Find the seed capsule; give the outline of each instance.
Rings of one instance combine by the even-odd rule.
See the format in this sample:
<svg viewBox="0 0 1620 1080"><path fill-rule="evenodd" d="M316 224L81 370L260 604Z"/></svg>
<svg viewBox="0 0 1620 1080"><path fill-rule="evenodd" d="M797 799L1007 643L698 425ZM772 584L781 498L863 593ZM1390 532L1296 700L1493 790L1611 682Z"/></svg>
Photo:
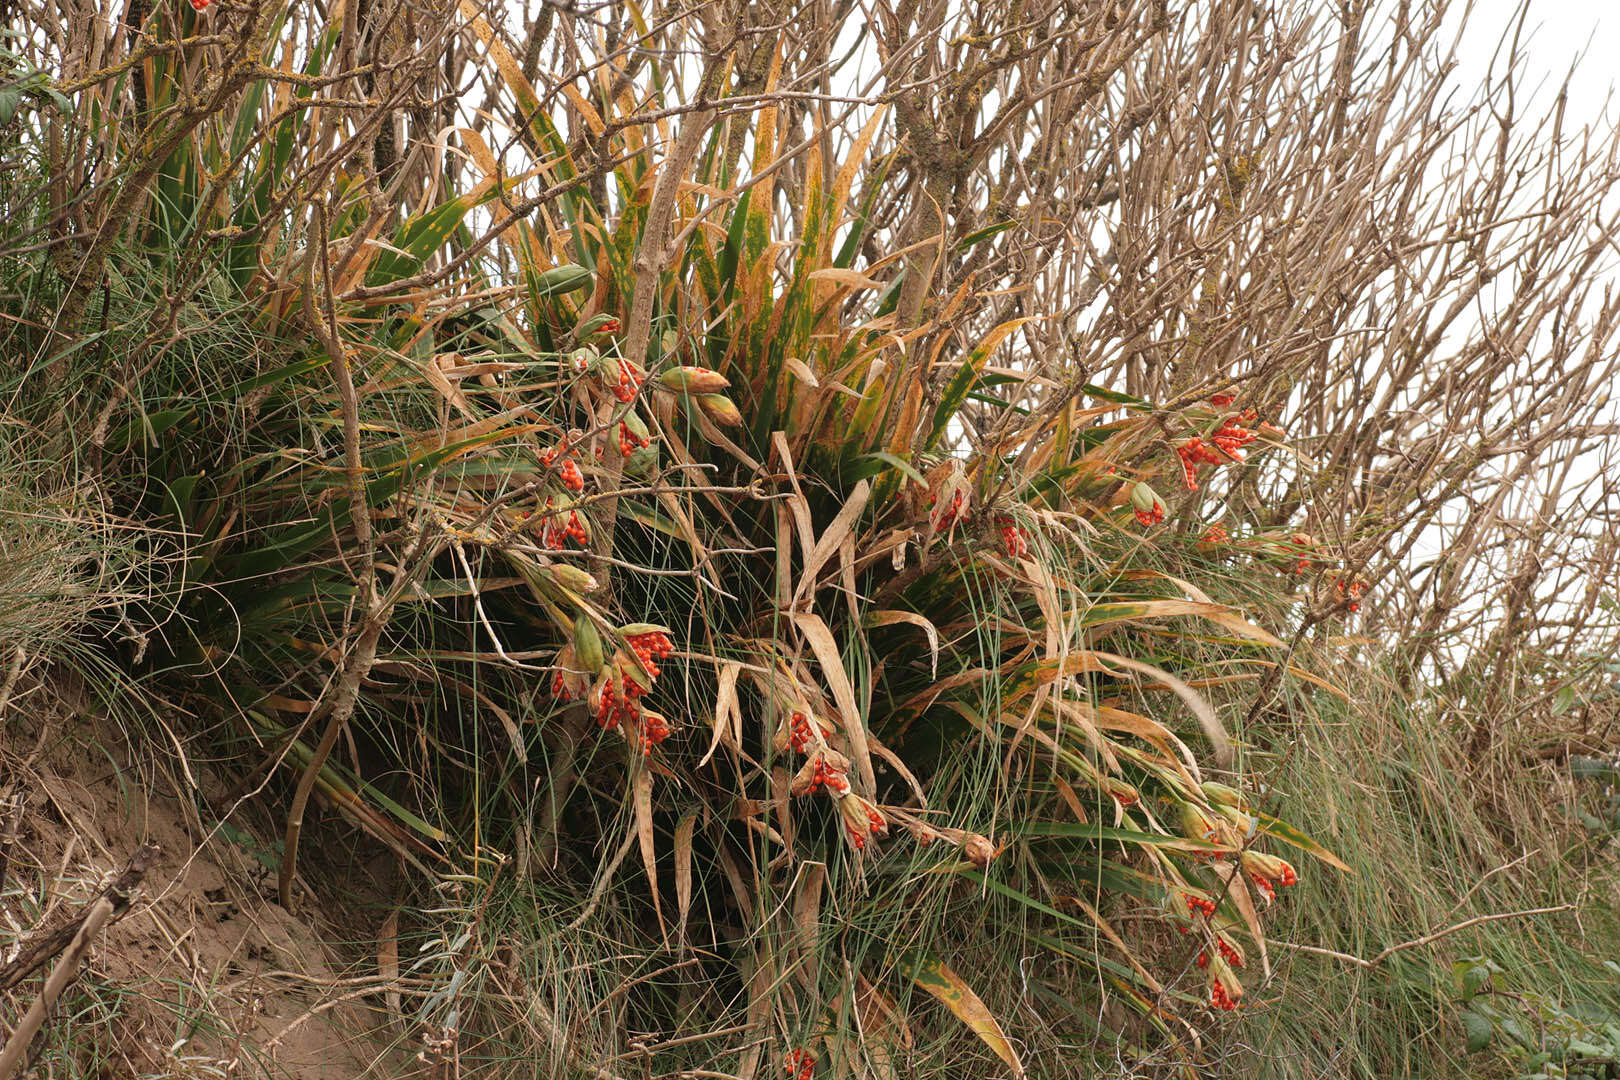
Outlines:
<svg viewBox="0 0 1620 1080"><path fill-rule="evenodd" d="M1147 483L1137 482L1133 487L1130 496L1134 514L1139 523L1146 527L1164 522L1167 507L1161 497Z"/></svg>
<svg viewBox="0 0 1620 1080"><path fill-rule="evenodd" d="M614 317L607 314L598 314L581 325L578 330L578 338L583 339L598 334L619 332L619 321Z"/></svg>
<svg viewBox="0 0 1620 1080"><path fill-rule="evenodd" d="M1286 887L1296 884L1298 880L1297 871L1288 861L1276 856L1252 850L1245 850L1241 856L1243 869L1253 877Z"/></svg>
<svg viewBox="0 0 1620 1080"><path fill-rule="evenodd" d="M599 670L604 664L604 653L601 638L593 622L586 613L582 612L576 618L574 628L574 645L575 653L582 668L589 671Z"/></svg>
<svg viewBox="0 0 1620 1080"><path fill-rule="evenodd" d="M713 422L726 427L737 427L743 425L743 418L737 406L728 398L720 394L699 394L694 399L707 417Z"/></svg>
<svg viewBox="0 0 1620 1080"><path fill-rule="evenodd" d="M646 447L650 441L650 433L644 421L633 411L627 411L621 422L628 430L628 434L635 440L637 447Z"/></svg>
<svg viewBox="0 0 1620 1080"><path fill-rule="evenodd" d="M982 869L988 866L997 853L997 846L988 836L970 832L963 835L962 846L963 854L976 866Z"/></svg>
<svg viewBox="0 0 1620 1080"><path fill-rule="evenodd" d="M1183 835L1189 839L1204 841L1217 841L1220 835L1217 822L1191 803L1182 802L1179 806L1180 827Z"/></svg>
<svg viewBox="0 0 1620 1080"><path fill-rule="evenodd" d="M667 627L649 623L638 622L624 625L619 632L626 637L638 637L643 635L655 633L669 635L673 632Z"/></svg>
<svg viewBox="0 0 1620 1080"><path fill-rule="evenodd" d="M1238 809L1243 809L1244 799L1242 793L1233 787L1214 781L1207 781L1201 784L1201 790L1206 798L1213 807L1230 807Z"/></svg>
<svg viewBox="0 0 1620 1080"><path fill-rule="evenodd" d="M730 384L728 379L713 370L697 366L678 366L663 370L658 376L660 384L665 388L672 391L696 395L716 394L729 388Z"/></svg>
<svg viewBox="0 0 1620 1080"><path fill-rule="evenodd" d="M593 575L579 567L564 563L554 563L550 567L553 580L561 587L575 593L590 593L599 587L599 583Z"/></svg>
<svg viewBox="0 0 1620 1080"><path fill-rule="evenodd" d="M566 264L545 271L537 276L534 283L534 290L537 296L547 297L565 294L585 287L594 281L594 274L589 270L576 264Z"/></svg>

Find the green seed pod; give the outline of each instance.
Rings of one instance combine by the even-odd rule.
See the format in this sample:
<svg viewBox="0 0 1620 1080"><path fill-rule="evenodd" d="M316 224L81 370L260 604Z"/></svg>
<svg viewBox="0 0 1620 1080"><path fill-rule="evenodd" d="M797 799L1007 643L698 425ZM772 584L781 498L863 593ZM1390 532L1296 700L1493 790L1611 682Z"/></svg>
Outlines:
<svg viewBox="0 0 1620 1080"><path fill-rule="evenodd" d="M625 625L619 629L620 635L627 638L652 633L660 633L667 636L672 635L672 631L666 627L654 624L637 622Z"/></svg>
<svg viewBox="0 0 1620 1080"><path fill-rule="evenodd" d="M1201 784L1201 790L1212 807L1227 807L1242 809L1245 801L1243 795L1239 790L1224 784L1212 781L1206 781Z"/></svg>
<svg viewBox="0 0 1620 1080"><path fill-rule="evenodd" d="M740 427L743 423L743 418L737 406L728 398L719 394L697 394L694 399L707 417L715 423L725 427Z"/></svg>
<svg viewBox="0 0 1620 1080"><path fill-rule="evenodd" d="M619 360L613 356L603 354L594 356L593 368L594 374L610 386L615 384L620 380L622 371Z"/></svg>
<svg viewBox="0 0 1620 1080"><path fill-rule="evenodd" d="M729 388L730 383L725 377L710 369L694 366L679 366L662 370L658 376L660 384L665 388L672 391L697 395L716 394Z"/></svg>
<svg viewBox="0 0 1620 1080"><path fill-rule="evenodd" d="M576 264L566 264L545 271L538 275L534 283L534 290L537 296L548 297L566 294L585 287L594 282L594 274L589 270Z"/></svg>
<svg viewBox="0 0 1620 1080"><path fill-rule="evenodd" d="M604 662L604 653L601 638L593 622L586 613L582 612L576 618L574 628L574 648L581 670L594 671L601 669Z"/></svg>
<svg viewBox="0 0 1620 1080"><path fill-rule="evenodd" d="M633 410L626 413L622 421L633 437L640 443L650 439L650 432L643 420Z"/></svg>
<svg viewBox="0 0 1620 1080"><path fill-rule="evenodd" d="M1189 839L1204 841L1217 840L1219 835L1216 822L1193 804L1184 802L1179 804L1180 829L1183 835Z"/></svg>
<svg viewBox="0 0 1620 1080"><path fill-rule="evenodd" d="M578 338L583 339L601 333L613 333L619 330L619 321L613 316L606 314L598 314L581 324L577 332Z"/></svg>
<svg viewBox="0 0 1620 1080"><path fill-rule="evenodd" d="M655 444L637 449L624 460L625 471L634 478L645 480L652 478L658 470L660 459L659 449Z"/></svg>
<svg viewBox="0 0 1620 1080"><path fill-rule="evenodd" d="M1163 501L1153 489L1145 483L1137 482L1132 488L1130 498L1134 510L1151 514L1156 506L1164 506Z"/></svg>
<svg viewBox="0 0 1620 1080"><path fill-rule="evenodd" d="M1252 838L1257 831L1257 821L1235 806L1218 805L1214 808L1233 829L1238 836L1247 839Z"/></svg>
<svg viewBox="0 0 1620 1080"><path fill-rule="evenodd" d="M597 579L588 572L574 565L563 563L555 563L550 566L553 578L558 585L574 593L590 593L600 586Z"/></svg>

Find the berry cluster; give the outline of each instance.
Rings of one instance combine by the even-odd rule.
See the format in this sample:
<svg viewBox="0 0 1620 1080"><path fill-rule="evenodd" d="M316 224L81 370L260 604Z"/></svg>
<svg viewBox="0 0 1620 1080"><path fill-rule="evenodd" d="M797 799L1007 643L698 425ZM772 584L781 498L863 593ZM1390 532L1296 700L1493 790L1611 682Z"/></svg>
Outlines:
<svg viewBox="0 0 1620 1080"><path fill-rule="evenodd" d="M1221 524L1217 523L1209 526L1200 538L1199 543L1209 545L1217 545L1229 542L1230 537L1226 529Z"/></svg>
<svg viewBox="0 0 1620 1080"><path fill-rule="evenodd" d="M1207 443L1202 437L1192 437L1176 448L1187 490L1196 490L1198 485L1197 472L1201 465L1219 466L1231 461L1240 462L1246 459L1243 448L1260 437L1261 432L1266 431L1281 435L1281 430L1262 424L1258 431L1246 426L1255 423L1259 416L1255 409L1250 409L1223 418L1220 428L1212 433ZM1212 396L1209 400L1214 407L1223 409L1232 405L1236 399L1234 394L1223 393Z"/></svg>
<svg viewBox="0 0 1620 1080"><path fill-rule="evenodd" d="M790 719L790 733L789 744L793 751L800 754L806 753L811 741L812 735L809 718L802 712L794 712Z"/></svg>
<svg viewBox="0 0 1620 1080"><path fill-rule="evenodd" d="M1274 880L1270 879L1258 874L1250 874L1251 878L1257 890L1269 901L1276 901L1275 886L1290 886L1297 883L1297 877L1290 868L1287 874Z"/></svg>
<svg viewBox="0 0 1620 1080"><path fill-rule="evenodd" d="M625 674L616 675L610 670L603 684L596 711L596 720L599 726L605 730L617 729L621 722L635 722L642 713L637 700L646 694L647 690Z"/></svg>
<svg viewBox="0 0 1620 1080"><path fill-rule="evenodd" d="M847 837L852 847L858 851L865 849L869 838L887 835L888 822L873 804L860 797L846 792L840 797L839 810L843 820Z"/></svg>
<svg viewBox="0 0 1620 1080"><path fill-rule="evenodd" d="M1238 418L1228 418L1223 424L1210 438L1213 443L1235 461L1242 461L1246 456L1241 448L1258 438L1258 433L1241 425ZM1253 415L1251 410L1240 419L1248 419Z"/></svg>
<svg viewBox="0 0 1620 1080"><path fill-rule="evenodd" d="M1297 884L1299 879L1296 871L1290 863L1280 858L1255 852L1245 853L1244 861L1245 867L1258 890L1269 900L1275 900L1275 886L1287 887Z"/></svg>
<svg viewBox="0 0 1620 1080"><path fill-rule="evenodd" d="M993 521L1001 534L1003 543L1010 557L1019 558L1029 554L1029 533L1024 529L1016 525L1012 517L998 516Z"/></svg>
<svg viewBox="0 0 1620 1080"><path fill-rule="evenodd" d="M640 744L644 755L650 755L653 747L661 743L670 735L672 730L664 716L650 710L643 710L640 715L639 723L640 729Z"/></svg>
<svg viewBox="0 0 1620 1080"><path fill-rule="evenodd" d="M615 318L610 318L598 328L598 333L608 334L619 333L621 330L621 323Z"/></svg>
<svg viewBox="0 0 1620 1080"><path fill-rule="evenodd" d="M1185 894L1185 899L1190 913L1194 915L1202 914L1206 917L1213 916L1216 910L1216 904L1210 900Z"/></svg>
<svg viewBox="0 0 1620 1080"><path fill-rule="evenodd" d="M817 758L814 764L808 793L813 794L823 786L836 795L842 796L850 791L850 785L842 768L832 764L824 756Z"/></svg>
<svg viewBox="0 0 1620 1080"><path fill-rule="evenodd" d="M596 707L596 721L605 730L618 729L622 724L628 738L639 746L644 754L650 754L653 747L663 742L672 733L672 727L662 714L643 708L640 701L649 691L650 681L659 675L660 669L656 661L670 656L675 649L667 634L658 629L642 629L638 632L625 634L625 641L647 673L649 685L642 685L642 676L622 651L605 670Z"/></svg>
<svg viewBox="0 0 1620 1080"><path fill-rule="evenodd" d="M571 509L565 522L555 518L547 521L542 530L541 538L543 546L550 550L563 550L570 539L583 548L588 542L589 536L577 511ZM548 499L547 510L551 506Z"/></svg>
<svg viewBox="0 0 1620 1080"><path fill-rule="evenodd" d="M674 652L673 645L668 636L661 631L650 631L643 633L627 636L626 641L649 674L655 678L662 672L656 661L667 658Z"/></svg>
<svg viewBox="0 0 1620 1080"><path fill-rule="evenodd" d="M1294 574L1304 574L1309 568L1314 558L1309 553L1309 549L1314 546L1314 540L1309 534L1301 533L1294 533L1290 539L1289 543L1283 545L1284 550L1295 552L1295 561L1293 569Z"/></svg>
<svg viewBox="0 0 1620 1080"><path fill-rule="evenodd" d="M644 378L628 361L621 358L619 362L619 375L617 383L612 387L616 399L622 403L628 403L634 400L636 393Z"/></svg>
<svg viewBox="0 0 1620 1080"><path fill-rule="evenodd" d="M1103 785L1111 798L1125 808L1137 805L1142 799L1142 794L1122 780L1117 780L1112 777L1103 777Z"/></svg>
<svg viewBox="0 0 1620 1080"><path fill-rule="evenodd" d="M1232 998L1221 980L1217 978L1212 982L1211 1000L1210 1004L1213 1009L1225 1011L1235 1010L1238 1006L1236 1001Z"/></svg>
<svg viewBox="0 0 1620 1080"><path fill-rule="evenodd" d="M1146 528L1163 523L1165 516L1165 507L1162 501L1155 500L1149 509L1145 510L1140 508L1134 509L1134 515L1139 524Z"/></svg>
<svg viewBox="0 0 1620 1080"><path fill-rule="evenodd" d="M650 438L646 436L639 436L631 429L627 423L621 422L619 426L618 439L621 456L628 457L638 449L650 445Z"/></svg>
<svg viewBox="0 0 1620 1080"><path fill-rule="evenodd" d="M621 630L632 651L650 673L650 677L638 670L628 655L620 650L604 663L600 642L593 627L584 639L576 627L576 642L564 646L559 652L551 683L552 694L560 701L570 701L585 693L588 709L602 730L623 730L626 738L647 754L671 735L672 727L665 716L641 706L659 670L654 660L669 657L675 651L667 634L646 624L634 624ZM576 655L576 644L586 656ZM593 672L587 676L579 667Z"/></svg>
<svg viewBox="0 0 1620 1080"><path fill-rule="evenodd" d="M1349 612L1354 613L1359 612L1361 607L1360 598L1367 590L1367 585L1360 581L1351 581L1347 583L1345 579L1341 578L1335 582L1335 589L1340 601L1348 600L1347 608Z"/></svg>
<svg viewBox="0 0 1620 1080"><path fill-rule="evenodd" d="M540 459L542 466L550 468L561 456L562 462L559 471L559 476L564 487L577 494L584 491L584 478L567 438L563 438L557 446L542 453Z"/></svg>
<svg viewBox="0 0 1620 1080"><path fill-rule="evenodd" d="M958 490L953 496L949 505L942 510L935 512L933 516L933 524L936 532L944 531L958 523L966 523L970 515L965 506L965 495ZM936 506L938 496L930 496L929 507Z"/></svg>
<svg viewBox="0 0 1620 1080"><path fill-rule="evenodd" d="M784 1069L786 1080L810 1080L813 1074L817 1059L806 1049L797 1049L789 1052L786 1056Z"/></svg>
<svg viewBox="0 0 1620 1080"><path fill-rule="evenodd" d="M1205 464L1218 466L1225 463L1227 459L1222 454L1205 443L1203 439L1195 436L1182 443L1176 450L1182 468L1185 487L1189 490L1196 490L1198 485L1197 474L1198 467Z"/></svg>

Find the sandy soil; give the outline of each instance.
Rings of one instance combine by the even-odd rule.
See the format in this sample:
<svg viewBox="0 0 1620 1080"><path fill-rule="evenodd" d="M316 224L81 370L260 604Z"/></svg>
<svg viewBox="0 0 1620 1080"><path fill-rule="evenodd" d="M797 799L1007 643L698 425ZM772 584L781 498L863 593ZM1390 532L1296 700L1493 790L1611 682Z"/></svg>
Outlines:
<svg viewBox="0 0 1620 1080"><path fill-rule="evenodd" d="M96 945L80 980L64 997L35 1046L36 1060L56 1076L349 1078L409 1076L415 1072L403 1021L390 1015L378 967L377 926L365 928L366 911L333 925L334 904L306 899L296 917L276 904L272 848L248 826L208 819L210 778L189 767L197 786L186 800L174 796L191 782L183 776L167 781L152 764L120 760L119 739L72 708L46 707L36 694L30 723L29 703L12 707L0 743L0 791L17 795L16 831L0 901L0 961L8 961L37 934L69 922L147 840L160 844L164 852L147 877L142 896ZM0 998L0 1014L7 1031L39 992L38 974Z"/></svg>

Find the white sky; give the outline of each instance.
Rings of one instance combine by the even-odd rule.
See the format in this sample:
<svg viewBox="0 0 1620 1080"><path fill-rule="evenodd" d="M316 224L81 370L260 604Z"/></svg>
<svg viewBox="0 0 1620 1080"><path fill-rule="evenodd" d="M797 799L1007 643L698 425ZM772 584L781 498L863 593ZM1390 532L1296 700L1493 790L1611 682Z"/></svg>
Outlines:
<svg viewBox="0 0 1620 1080"><path fill-rule="evenodd" d="M1540 84L1548 102L1567 76L1576 57L1581 57L1571 81L1566 121L1576 125L1598 123L1607 105L1611 118L1616 113L1616 103L1610 101L1620 63L1620 5L1608 0L1531 0L1529 16L1525 22L1530 83ZM1502 32L1511 25L1520 0L1477 0L1471 15L1458 75L1462 85L1472 84L1488 67L1494 47Z"/></svg>
<svg viewBox="0 0 1620 1080"><path fill-rule="evenodd" d="M1603 128L1620 120L1620 99L1615 92L1620 69L1620 4L1612 0L1531 0L1521 39L1525 60L1523 85L1534 92L1529 105L1549 109L1559 88L1568 80L1569 92L1564 127L1571 135L1584 126ZM1453 77L1459 92L1472 92L1486 74L1502 36L1512 29L1522 0L1475 0L1458 56L1459 66ZM1432 525L1421 537L1412 554L1413 562L1432 558L1447 546L1447 530ZM1520 113L1527 118L1535 111L1521 100ZM1452 0L1458 9L1466 0Z"/></svg>

